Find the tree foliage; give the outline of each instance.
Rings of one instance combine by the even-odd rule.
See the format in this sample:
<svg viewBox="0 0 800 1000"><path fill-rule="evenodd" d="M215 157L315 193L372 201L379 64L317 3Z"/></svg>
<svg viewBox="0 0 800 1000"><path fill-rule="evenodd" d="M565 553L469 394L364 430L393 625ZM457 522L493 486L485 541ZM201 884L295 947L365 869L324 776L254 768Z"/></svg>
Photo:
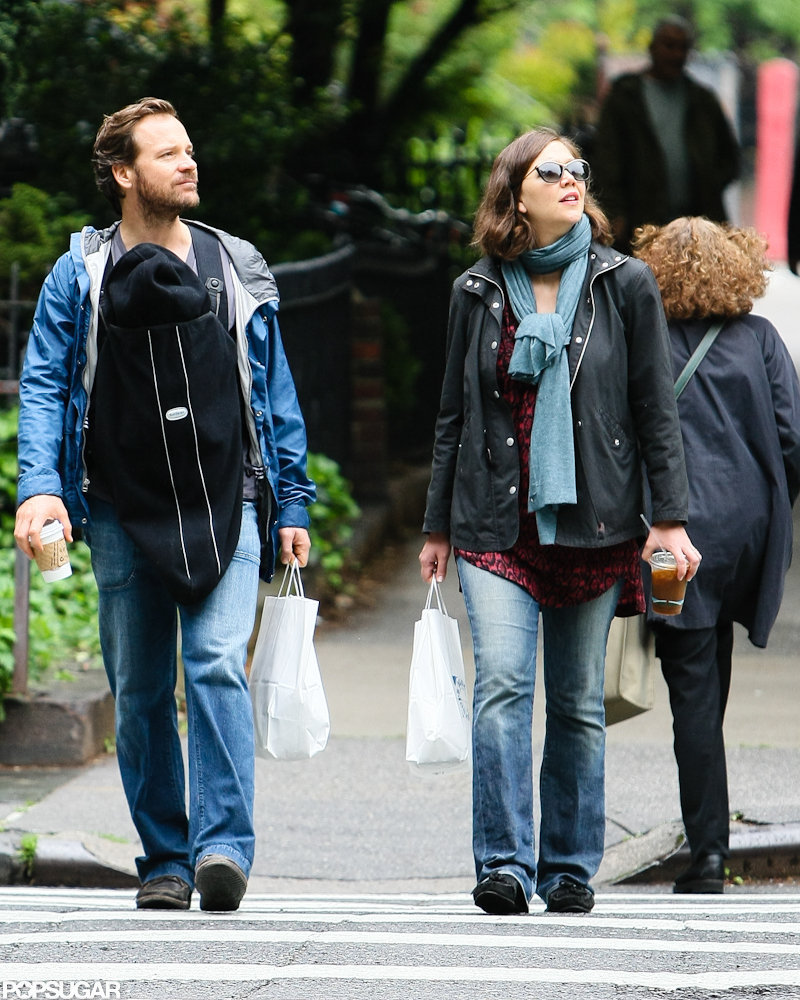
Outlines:
<svg viewBox="0 0 800 1000"><path fill-rule="evenodd" d="M25 181L50 192L63 191L100 222L111 214L95 191L88 163L92 139L103 114L151 92L175 102L199 152L204 217L259 242L269 240L280 260L292 255L291 234L312 224L307 205L315 179L366 184L387 190L412 141L436 143L457 134L497 151L516 130L541 123L570 124L593 91L601 52L644 52L652 25L665 11L660 0L458 0L4 0L0 8L0 185L6 194L14 181ZM743 61L781 54L796 57L800 40L800 7L795 0L675 0L669 11L686 15L697 27L699 49L733 49Z"/></svg>

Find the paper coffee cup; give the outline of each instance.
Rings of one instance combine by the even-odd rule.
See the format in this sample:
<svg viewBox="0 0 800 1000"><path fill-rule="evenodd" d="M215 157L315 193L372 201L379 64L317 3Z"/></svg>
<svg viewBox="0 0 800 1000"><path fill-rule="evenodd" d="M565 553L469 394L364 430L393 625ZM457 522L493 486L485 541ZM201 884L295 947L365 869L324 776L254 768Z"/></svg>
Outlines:
<svg viewBox="0 0 800 1000"><path fill-rule="evenodd" d="M72 572L62 525L58 520L49 520L42 528L40 534L43 549L41 553L35 551L35 560L46 582L53 582L70 576Z"/></svg>
<svg viewBox="0 0 800 1000"><path fill-rule="evenodd" d="M685 577L681 581L677 577L677 563L672 553L665 551L656 551L650 558L651 575L652 607L653 612L662 615L676 615L681 613L683 607L687 581Z"/></svg>

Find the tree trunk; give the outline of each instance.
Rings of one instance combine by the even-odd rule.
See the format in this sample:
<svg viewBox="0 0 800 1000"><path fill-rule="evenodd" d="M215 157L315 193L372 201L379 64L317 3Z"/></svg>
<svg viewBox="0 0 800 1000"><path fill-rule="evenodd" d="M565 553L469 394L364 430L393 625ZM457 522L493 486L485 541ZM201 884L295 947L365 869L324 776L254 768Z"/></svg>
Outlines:
<svg viewBox="0 0 800 1000"><path fill-rule="evenodd" d="M286 5L288 10L286 32L292 39L291 69L292 77L298 82L296 91L300 105L311 102L315 92L330 83L333 74L334 58L343 16L343 0L288 0Z"/></svg>

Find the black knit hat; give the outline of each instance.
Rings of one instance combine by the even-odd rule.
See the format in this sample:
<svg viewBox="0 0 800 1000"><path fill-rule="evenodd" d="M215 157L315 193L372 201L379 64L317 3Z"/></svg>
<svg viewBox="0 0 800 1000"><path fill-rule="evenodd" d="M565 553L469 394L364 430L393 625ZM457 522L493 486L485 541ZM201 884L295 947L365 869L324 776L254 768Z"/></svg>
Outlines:
<svg viewBox="0 0 800 1000"><path fill-rule="evenodd" d="M209 312L211 308L209 295L198 275L175 254L166 248L150 243L141 243L123 255L111 270L104 286L103 314L107 323L123 328L138 328L190 321Z"/></svg>

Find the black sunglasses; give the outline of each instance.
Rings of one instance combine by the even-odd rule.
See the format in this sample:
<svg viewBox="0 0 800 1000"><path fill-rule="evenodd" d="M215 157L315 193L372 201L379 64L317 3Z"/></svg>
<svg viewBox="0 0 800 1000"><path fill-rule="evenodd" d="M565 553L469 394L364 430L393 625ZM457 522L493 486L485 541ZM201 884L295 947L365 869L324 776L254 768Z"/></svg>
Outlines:
<svg viewBox="0 0 800 1000"><path fill-rule="evenodd" d="M533 168L545 183L554 184L561 180L564 170L568 171L577 182L587 182L590 175L590 168L588 162L582 159L575 159L565 164L548 161Z"/></svg>

